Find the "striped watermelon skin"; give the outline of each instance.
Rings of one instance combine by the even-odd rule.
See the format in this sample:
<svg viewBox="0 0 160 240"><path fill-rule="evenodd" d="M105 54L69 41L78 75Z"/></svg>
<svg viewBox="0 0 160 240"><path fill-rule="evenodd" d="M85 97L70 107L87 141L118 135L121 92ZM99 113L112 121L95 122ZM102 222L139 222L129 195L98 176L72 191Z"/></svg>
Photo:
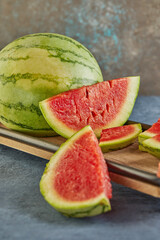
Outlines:
<svg viewBox="0 0 160 240"><path fill-rule="evenodd" d="M46 122L39 108L39 102L52 96L71 89L75 89L85 85L91 85L103 81L101 71L93 55L80 43L68 37L62 35L50 33L40 33L24 36L14 41L1 50L0 55L0 122L9 128L25 132L33 135L46 136L54 135L54 133Z"/></svg>

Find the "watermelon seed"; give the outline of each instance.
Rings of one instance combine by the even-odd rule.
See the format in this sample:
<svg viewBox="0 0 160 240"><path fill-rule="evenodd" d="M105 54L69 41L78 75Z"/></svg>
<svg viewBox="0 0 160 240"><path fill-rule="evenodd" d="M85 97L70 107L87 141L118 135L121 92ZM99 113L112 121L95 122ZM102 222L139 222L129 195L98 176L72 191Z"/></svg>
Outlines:
<svg viewBox="0 0 160 240"><path fill-rule="evenodd" d="M109 111L109 104L106 104L106 109L108 113Z"/></svg>
<svg viewBox="0 0 160 240"><path fill-rule="evenodd" d="M87 88L86 89L86 98L88 99L89 98L89 94Z"/></svg>
<svg viewBox="0 0 160 240"><path fill-rule="evenodd" d="M105 111L102 111L101 114L102 118L106 117L105 116Z"/></svg>
<svg viewBox="0 0 160 240"><path fill-rule="evenodd" d="M98 115L94 112L92 110L91 113L93 117L94 118Z"/></svg>

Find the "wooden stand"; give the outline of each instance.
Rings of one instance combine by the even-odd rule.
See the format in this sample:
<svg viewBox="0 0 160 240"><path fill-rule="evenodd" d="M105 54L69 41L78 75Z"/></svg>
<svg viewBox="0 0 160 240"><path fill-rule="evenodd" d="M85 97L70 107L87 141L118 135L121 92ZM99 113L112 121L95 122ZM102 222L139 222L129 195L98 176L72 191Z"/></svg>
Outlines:
<svg viewBox="0 0 160 240"><path fill-rule="evenodd" d="M112 164L108 165L109 167L111 180L115 182L136 190L156 197L160 197L160 180L156 176L158 165L159 160L155 157L145 152L139 151L137 141L135 143L121 150L105 153L104 156L105 160L111 163L116 164L117 167L119 163L122 167L125 167L131 171L135 169L141 173L145 172L146 175L153 175L151 176L154 180L154 182L151 182L144 179L139 179L130 173L126 174L120 171L116 171L112 168ZM54 152L51 148L50 150L41 147L38 141L33 145L34 140L37 141L36 138L31 137L14 131L7 130L7 135L1 133L5 128L0 124L0 143L9 147L14 148L39 157L46 159L50 159ZM51 146L52 148L52 144L57 146L57 148L66 140L59 136L55 136L57 137L39 138L41 145L44 143L52 143ZM18 139L14 136L18 136L19 141Z"/></svg>

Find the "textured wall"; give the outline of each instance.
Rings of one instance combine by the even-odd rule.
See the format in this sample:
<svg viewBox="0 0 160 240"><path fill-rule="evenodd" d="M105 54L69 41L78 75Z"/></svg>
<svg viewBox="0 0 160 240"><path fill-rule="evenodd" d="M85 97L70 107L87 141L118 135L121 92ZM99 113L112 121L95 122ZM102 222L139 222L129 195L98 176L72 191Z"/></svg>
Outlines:
<svg viewBox="0 0 160 240"><path fill-rule="evenodd" d="M8 43L16 38L30 33L41 32L57 32L75 38L89 48L99 62L105 80L131 75L141 75L141 86L140 93L147 95L160 95L160 70L159 72L160 61L160 0L99 0L97 1L91 0L16 0L0 0L0 50Z"/></svg>

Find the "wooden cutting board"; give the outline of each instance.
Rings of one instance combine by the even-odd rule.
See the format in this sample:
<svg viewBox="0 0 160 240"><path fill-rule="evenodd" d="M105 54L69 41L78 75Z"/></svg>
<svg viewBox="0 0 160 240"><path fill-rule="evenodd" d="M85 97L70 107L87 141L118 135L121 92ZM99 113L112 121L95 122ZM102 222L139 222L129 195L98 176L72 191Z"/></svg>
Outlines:
<svg viewBox="0 0 160 240"><path fill-rule="evenodd" d="M135 143L123 149L107 153L104 154L104 157L108 164L111 180L115 182L147 194L151 195L155 197L160 197L160 179L156 175L157 173L159 160L155 157L145 152L139 151L138 146L138 142ZM66 141L63 137L59 136L43 138L36 138L28 136L24 134L9 130L0 125L0 144L2 144L39 157L49 160L53 154L58 148L62 143ZM145 130L151 126L148 125L143 125Z"/></svg>

